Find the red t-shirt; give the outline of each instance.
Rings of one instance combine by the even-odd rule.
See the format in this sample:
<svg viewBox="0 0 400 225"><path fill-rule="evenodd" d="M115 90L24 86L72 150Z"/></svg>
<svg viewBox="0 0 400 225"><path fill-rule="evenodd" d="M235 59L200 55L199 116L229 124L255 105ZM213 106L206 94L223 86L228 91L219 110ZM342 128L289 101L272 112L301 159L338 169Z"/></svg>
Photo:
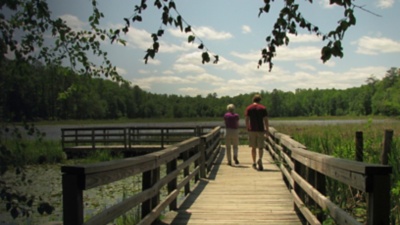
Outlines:
<svg viewBox="0 0 400 225"><path fill-rule="evenodd" d="M264 126L264 120L263 122L264 117L268 116L267 110L265 106L262 105L257 103L253 103L247 107L245 112L245 116L248 116L250 120L250 126L249 131L265 131Z"/></svg>

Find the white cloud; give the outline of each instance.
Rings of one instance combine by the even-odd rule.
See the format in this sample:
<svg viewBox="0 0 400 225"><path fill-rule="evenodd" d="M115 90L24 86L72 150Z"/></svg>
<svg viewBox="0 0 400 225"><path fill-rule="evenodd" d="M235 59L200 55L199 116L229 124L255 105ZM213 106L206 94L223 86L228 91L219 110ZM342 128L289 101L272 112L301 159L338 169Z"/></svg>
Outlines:
<svg viewBox="0 0 400 225"><path fill-rule="evenodd" d="M127 73L127 71L125 69L118 67L117 66L116 71L117 71L119 75L126 75Z"/></svg>
<svg viewBox="0 0 400 225"><path fill-rule="evenodd" d="M300 34L296 35L292 34L288 34L288 37L290 41L290 43L300 43L317 42L321 42L321 38L317 36L314 34Z"/></svg>
<svg viewBox="0 0 400 225"><path fill-rule="evenodd" d="M188 51L192 49L197 49L197 45L196 47L195 45L190 43L184 42L181 45L169 44L163 41L161 43L160 41L159 53L168 53L183 52Z"/></svg>
<svg viewBox="0 0 400 225"><path fill-rule="evenodd" d="M391 53L400 52L400 42L386 38L381 37L379 38L370 37L366 36L363 36L357 41L353 43L358 45L357 51L356 52L361 54L372 55L376 55L382 53Z"/></svg>
<svg viewBox="0 0 400 225"><path fill-rule="evenodd" d="M200 65L201 63L201 52L196 51L194 52L186 53L179 56L176 62L176 63L185 64L189 64Z"/></svg>
<svg viewBox="0 0 400 225"><path fill-rule="evenodd" d="M228 32L221 31L217 31L212 28L204 26L200 26L202 27L196 27L192 28L192 30L195 34L198 37L205 40L224 40L229 39L233 37L233 35ZM169 29L170 34L176 37L187 39L188 35L188 33L181 32L181 30L179 29Z"/></svg>
<svg viewBox="0 0 400 225"><path fill-rule="evenodd" d="M284 46L277 48L276 57L272 60L281 61L296 61L314 59L318 59L320 58L321 50L320 48L312 46L304 46L293 48L292 48Z"/></svg>
<svg viewBox="0 0 400 225"><path fill-rule="evenodd" d="M178 90L184 94L185 95L194 97L195 96L200 95L198 94L202 95L206 94L204 90L201 90L197 88L190 87L186 87L184 88L179 88Z"/></svg>
<svg viewBox="0 0 400 225"><path fill-rule="evenodd" d="M161 61L157 59L153 59L149 57L148 61L147 62L148 65L160 65L161 63ZM141 64L144 64L144 59L140 59L142 60L139 60Z"/></svg>
<svg viewBox="0 0 400 225"><path fill-rule="evenodd" d="M314 71L316 71L316 68L313 66L309 64L305 63L296 63L296 67L298 67L300 69Z"/></svg>
<svg viewBox="0 0 400 225"><path fill-rule="evenodd" d="M335 6L330 4L330 0L322 0L318 2L320 3L319 4L324 8L332 8Z"/></svg>
<svg viewBox="0 0 400 225"><path fill-rule="evenodd" d="M86 23L82 21L77 17L73 15L69 14L65 14L59 17L66 22L66 23L71 29L76 31L83 30L83 29L86 24Z"/></svg>
<svg viewBox="0 0 400 225"><path fill-rule="evenodd" d="M256 61L261 58L261 50L259 51L253 51L245 53L241 53L234 51L233 50L230 54L241 59L251 61Z"/></svg>
<svg viewBox="0 0 400 225"><path fill-rule="evenodd" d="M393 0L377 0L377 3L376 4L378 8L383 8L383 9L392 7L393 6L395 1Z"/></svg>
<svg viewBox="0 0 400 225"><path fill-rule="evenodd" d="M132 79L132 83L137 85L146 89L151 89L152 85L157 84L184 84L193 83L193 81L189 79L180 77L178 76L149 76L151 77L140 78L136 78Z"/></svg>
<svg viewBox="0 0 400 225"><path fill-rule="evenodd" d="M196 83L200 82L204 82L209 83L212 85L217 85L224 81L222 78L209 74L205 73L202 74L194 76L190 76L186 77L190 80L191 80Z"/></svg>
<svg viewBox="0 0 400 225"><path fill-rule="evenodd" d="M205 69L202 67L197 65L189 64L176 64L173 66L173 70L178 72L179 73L189 73L187 72L201 73L205 72Z"/></svg>
<svg viewBox="0 0 400 225"><path fill-rule="evenodd" d="M122 36L122 37L126 39L128 48L129 47L138 48L144 50L149 48L152 46L153 42L151 38L151 34L145 30L142 29L130 28L130 30L126 35L126 37Z"/></svg>
<svg viewBox="0 0 400 225"><path fill-rule="evenodd" d="M169 75L171 75L175 73L171 70L166 70L162 72L162 74Z"/></svg>
<svg viewBox="0 0 400 225"><path fill-rule="evenodd" d="M289 85L288 89L303 88L311 88L328 89L332 88L339 89L344 89L359 86L366 83L365 82L369 76L374 75L381 78L384 74L387 68L383 67L360 67L358 68L351 68L350 70L342 72L336 72L328 70L316 72L317 73L297 72L295 73Z"/></svg>
<svg viewBox="0 0 400 225"><path fill-rule="evenodd" d="M242 33L247 34L247 33L251 33L252 30L251 30L250 26L246 25L243 25L242 28Z"/></svg>

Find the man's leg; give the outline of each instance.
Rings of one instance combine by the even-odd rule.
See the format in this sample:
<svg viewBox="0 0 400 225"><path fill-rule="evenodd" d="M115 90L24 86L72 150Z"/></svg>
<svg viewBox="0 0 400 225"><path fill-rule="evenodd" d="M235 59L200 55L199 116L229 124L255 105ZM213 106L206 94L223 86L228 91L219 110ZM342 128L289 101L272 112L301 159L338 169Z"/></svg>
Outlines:
<svg viewBox="0 0 400 225"><path fill-rule="evenodd" d="M229 165L233 164L231 162L231 139L228 135L228 138L227 136L225 140L226 150L226 154L227 164Z"/></svg>
<svg viewBox="0 0 400 225"><path fill-rule="evenodd" d="M239 164L238 157L238 145L233 145L233 158L235 162L235 164Z"/></svg>
<svg viewBox="0 0 400 225"><path fill-rule="evenodd" d="M262 134L260 133L257 138L258 138L258 152L259 158L257 162L258 166L258 168L261 172L263 169L263 165L262 160L264 152L264 136L263 132Z"/></svg>
<svg viewBox="0 0 400 225"><path fill-rule="evenodd" d="M239 164L238 157L238 148L239 142L238 133L238 129L235 129L234 132L234 134L232 138L233 152L233 158L235 162L235 164Z"/></svg>
<svg viewBox="0 0 400 225"><path fill-rule="evenodd" d="M256 169L256 148L254 147L252 147L252 153L253 167L254 168Z"/></svg>
<svg viewBox="0 0 400 225"><path fill-rule="evenodd" d="M263 148L259 148L259 159L262 160L264 152L264 149Z"/></svg>
<svg viewBox="0 0 400 225"><path fill-rule="evenodd" d="M253 162L253 165L252 165L254 169L258 169L256 167L256 157L257 141L257 137L256 132L249 132L249 145L251 148L251 154Z"/></svg>

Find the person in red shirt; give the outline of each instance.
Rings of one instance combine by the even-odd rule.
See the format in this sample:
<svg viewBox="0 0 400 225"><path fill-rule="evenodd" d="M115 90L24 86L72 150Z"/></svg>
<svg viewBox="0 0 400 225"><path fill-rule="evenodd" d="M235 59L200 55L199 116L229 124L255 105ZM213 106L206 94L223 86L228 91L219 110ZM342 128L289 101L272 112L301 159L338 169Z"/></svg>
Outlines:
<svg viewBox="0 0 400 225"><path fill-rule="evenodd" d="M258 170L262 171L263 169L262 159L264 151L265 145L264 140L265 142L265 135L268 136L269 134L269 128L268 113L266 108L264 105L260 104L261 100L261 96L257 93L253 98L253 103L248 106L245 111L245 117L246 125L249 135L249 145L252 149L253 168L257 170L256 161L256 150L258 147L258 155L259 157L257 161L258 166Z"/></svg>
<svg viewBox="0 0 400 225"><path fill-rule="evenodd" d="M233 158L235 162L236 165L239 164L238 157L239 131L238 129L239 125L239 115L236 113L234 113L235 106L233 104L229 104L227 107L227 111L224 116L225 128L225 137L226 155L228 163L228 165L232 165L232 160L231 147L233 147L233 151L234 155Z"/></svg>

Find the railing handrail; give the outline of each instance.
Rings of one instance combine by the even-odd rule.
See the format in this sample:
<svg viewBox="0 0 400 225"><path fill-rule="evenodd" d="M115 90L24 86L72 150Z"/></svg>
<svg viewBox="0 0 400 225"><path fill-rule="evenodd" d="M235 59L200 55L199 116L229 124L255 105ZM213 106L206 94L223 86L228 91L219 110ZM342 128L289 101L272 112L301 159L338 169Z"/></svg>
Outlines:
<svg viewBox="0 0 400 225"><path fill-rule="evenodd" d="M189 194L190 186L189 181L194 178L198 181L199 177L203 177L207 174L206 169L213 165L215 158L219 151L220 135L220 127L216 127L207 134L200 137L193 137L167 148L163 150L132 158L120 159L111 161L92 164L62 166L61 171L62 171L63 197L63 209L64 225L73 224L97 224L101 223L106 224L126 212L128 209L142 204L142 221L151 222L159 216L163 209L169 205L171 210L176 207L176 199L179 193L179 189L185 187L185 195ZM123 179L128 177L137 175L143 173L143 185L144 189L139 193L113 206L94 216L84 223L83 196L83 191ZM159 193L162 187L168 184L168 191L170 195L160 203L159 200ZM167 173L164 178L160 178L160 165L167 165ZM177 176L181 174L182 170L185 178L178 183ZM177 166L177 158L183 156L183 162ZM195 169L189 173L189 165L195 163ZM153 212L157 205L156 213ZM207 150L211 154L205 154ZM189 152L195 152L191 156ZM158 202L154 205L154 201Z"/></svg>
<svg viewBox="0 0 400 225"><path fill-rule="evenodd" d="M325 176L332 178L351 187L367 193L367 224L377 224L388 225L390 212L390 175L393 167L385 165L367 163L338 158L314 152L307 150L305 146L289 137L288 135L277 132L274 128L270 128L270 132L271 136L267 138L267 149L277 161L281 162L280 168L292 192L296 205L295 209L299 212L312 224L320 224L318 219L321 215L314 216L306 206L305 201L311 199L325 211L329 212L331 217L340 224L360 224L357 220L332 202L325 195Z"/></svg>
<svg viewBox="0 0 400 225"><path fill-rule="evenodd" d="M142 173L144 177L153 177L159 173L160 165L167 165L168 171L166 176L160 180L147 180L145 185L147 189L128 199L126 203L121 203L106 210L104 214L113 214L121 208L135 206L140 202L146 208L142 209L144 213L142 223L152 221L159 216L160 210L169 204L171 210L176 209L176 198L180 188L185 188L185 194L189 193L188 181L194 177L205 177L209 172L218 153L221 127L216 127L209 132L198 137L193 137L160 151L138 157L87 165L67 166L62 167L63 179L64 217L74 217L72 222L64 221L64 225L73 224L83 224L83 200L82 191L122 179L133 175ZM337 181L364 192L367 194L367 224L377 224L388 225L390 212L390 175L392 171L392 166L359 162L346 159L342 159L310 151L302 144L294 140L290 136L280 133L270 126L270 136L266 138L267 149L278 163L284 178L293 196L295 210L306 220L311 224L321 224L324 219L324 212L329 214L338 224L344 224L361 225L356 219L329 199L326 195L326 176ZM144 204L143 201L153 201L158 196L159 188L167 183L169 194L166 200L161 203L157 210L152 210L150 204ZM101 214L88 222L89 225L94 221L105 221L111 218ZM176 177L180 171L184 171L184 180L178 184ZM320 213L312 213L309 206L313 207L317 206L321 208ZM178 156L183 156L184 162L178 166L176 160ZM195 161L195 169L189 173L188 166ZM156 127L143 127L143 129L156 129ZM189 155L189 151L194 150L194 154ZM74 207L68 207L68 204L75 204Z"/></svg>
<svg viewBox="0 0 400 225"><path fill-rule="evenodd" d="M210 126L198 126L194 127L186 126L143 126L111 127L101 127L95 126L93 127L63 128L61 130L61 144L64 151L72 148L84 146L91 146L92 149L100 148L104 148L106 143L110 144L111 143L117 144L116 147L121 147L126 150L131 150L134 145L140 145L144 142L156 143L160 143L161 149L168 145L177 143L183 140L182 137L199 136L203 135L207 129L209 130L215 127ZM168 139L177 135L182 138L178 140L177 139ZM151 140L149 137L159 138L161 140ZM146 137L145 139L141 139L141 137Z"/></svg>

